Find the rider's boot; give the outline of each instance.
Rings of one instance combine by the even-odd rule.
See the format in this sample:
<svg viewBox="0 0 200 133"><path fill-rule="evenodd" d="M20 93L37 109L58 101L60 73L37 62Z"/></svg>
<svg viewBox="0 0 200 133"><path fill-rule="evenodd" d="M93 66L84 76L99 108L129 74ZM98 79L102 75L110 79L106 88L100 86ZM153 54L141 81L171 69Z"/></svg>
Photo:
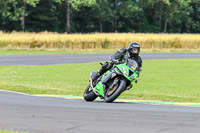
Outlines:
<svg viewBox="0 0 200 133"><path fill-rule="evenodd" d="M91 78L92 78L92 81L95 86L97 82L97 79L104 73L108 70L114 65L112 64L107 62L105 63L104 63L100 69L96 72L95 73Z"/></svg>
<svg viewBox="0 0 200 133"><path fill-rule="evenodd" d="M97 84L97 79L103 74L105 70L101 68L96 72L95 72L91 78L94 86L95 85Z"/></svg>

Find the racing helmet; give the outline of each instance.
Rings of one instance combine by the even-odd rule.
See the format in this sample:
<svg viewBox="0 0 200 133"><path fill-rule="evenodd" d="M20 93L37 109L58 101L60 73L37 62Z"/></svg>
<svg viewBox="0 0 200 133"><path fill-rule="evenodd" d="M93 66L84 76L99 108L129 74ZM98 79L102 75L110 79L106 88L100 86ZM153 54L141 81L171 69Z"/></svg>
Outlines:
<svg viewBox="0 0 200 133"><path fill-rule="evenodd" d="M130 57L132 57L137 58L140 52L140 44L136 42L131 42L128 47L128 52Z"/></svg>

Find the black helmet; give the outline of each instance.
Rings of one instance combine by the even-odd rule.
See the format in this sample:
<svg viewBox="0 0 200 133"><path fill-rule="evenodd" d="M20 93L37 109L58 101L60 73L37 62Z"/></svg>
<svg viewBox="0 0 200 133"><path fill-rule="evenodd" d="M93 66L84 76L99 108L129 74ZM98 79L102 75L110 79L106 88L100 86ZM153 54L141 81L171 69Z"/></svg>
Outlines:
<svg viewBox="0 0 200 133"><path fill-rule="evenodd" d="M129 45L128 50L129 56L132 57L137 58L139 54L140 50L140 44L136 42L131 42Z"/></svg>

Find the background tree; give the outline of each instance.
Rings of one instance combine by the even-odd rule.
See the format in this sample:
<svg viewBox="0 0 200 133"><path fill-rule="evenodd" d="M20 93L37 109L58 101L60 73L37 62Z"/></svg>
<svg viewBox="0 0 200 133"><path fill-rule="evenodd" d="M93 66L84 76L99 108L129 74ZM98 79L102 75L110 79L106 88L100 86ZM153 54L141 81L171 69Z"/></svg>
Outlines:
<svg viewBox="0 0 200 133"><path fill-rule="evenodd" d="M22 2L21 0L22 4L20 3L22 6L21 19L20 17L21 21L21 24L23 32L25 29L25 16L26 16L29 14L26 12L27 6L28 5L35 7L36 5L36 3L37 5L40 0L22 0Z"/></svg>
<svg viewBox="0 0 200 133"><path fill-rule="evenodd" d="M192 8L192 10L190 14L191 19L194 21L194 25L195 26L191 27L191 30L195 33L196 33L200 32L200 0L192 0L190 4L190 5Z"/></svg>
<svg viewBox="0 0 200 133"><path fill-rule="evenodd" d="M98 3L96 4L92 7L92 9L94 20L96 20L96 24L100 26L97 27L99 28L99 32L101 33L105 30L103 29L107 30L108 27L105 28L107 29L103 28L105 23L109 23L110 18L112 18L114 14L113 13L110 7L110 1L108 0L97 0L96 2Z"/></svg>
<svg viewBox="0 0 200 133"><path fill-rule="evenodd" d="M168 33L200 33L200 0L0 0L0 30L7 31L14 31L12 30L21 31L32 31L36 32L45 31L74 33L79 32L83 33L98 32L128 32L161 33L163 32Z"/></svg>
<svg viewBox="0 0 200 133"><path fill-rule="evenodd" d="M118 16L119 14L118 27L117 25L118 31L123 32L123 31L128 32L134 32L139 30L138 26L139 24L139 18L140 20L139 16L140 16L139 14L141 10L141 9L138 5L137 1L131 0L127 0L122 2L118 5L119 9L119 12Z"/></svg>
<svg viewBox="0 0 200 133"><path fill-rule="evenodd" d="M191 18L190 15L192 11L192 6L191 8L190 3L191 1L189 0L174 0L171 4L169 8L171 8L170 12L169 21L169 26L173 27L170 30L170 32L179 32L177 33L186 32L190 30L188 29L190 26L194 26L194 22Z"/></svg>
<svg viewBox="0 0 200 133"><path fill-rule="evenodd" d="M66 26L65 31L68 33L70 33L71 26L70 24L71 18L70 16L71 12L71 8L73 8L75 10L79 10L79 8L83 6L87 6L88 7L93 5L96 4L96 0L54 0L55 2L60 3L64 5L65 5L66 11L66 17L65 15L66 21Z"/></svg>
<svg viewBox="0 0 200 133"><path fill-rule="evenodd" d="M29 15L27 14L29 13L26 13L27 4L28 5L35 7L36 5L39 1L40 0L2 0L0 3L1 13L1 17L2 17L4 21L17 21L21 20L21 28L24 32L25 26L25 16Z"/></svg>

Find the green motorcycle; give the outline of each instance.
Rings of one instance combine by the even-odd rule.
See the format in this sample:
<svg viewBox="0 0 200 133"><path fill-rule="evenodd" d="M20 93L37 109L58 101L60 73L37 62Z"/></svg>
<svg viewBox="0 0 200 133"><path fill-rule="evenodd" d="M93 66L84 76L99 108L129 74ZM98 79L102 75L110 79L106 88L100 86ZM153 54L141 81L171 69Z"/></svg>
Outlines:
<svg viewBox="0 0 200 133"><path fill-rule="evenodd" d="M96 85L93 84L91 78L95 73L94 71L91 72L90 77L90 83L86 89L84 93L84 99L89 102L94 101L97 97L101 97L99 98L104 99L104 101L109 103L114 101L120 94L126 90L129 90L132 86L132 82L136 81L138 78L138 65L136 61L131 59L127 59L127 60L125 63L119 64L118 65L114 64L113 67L97 79Z"/></svg>

